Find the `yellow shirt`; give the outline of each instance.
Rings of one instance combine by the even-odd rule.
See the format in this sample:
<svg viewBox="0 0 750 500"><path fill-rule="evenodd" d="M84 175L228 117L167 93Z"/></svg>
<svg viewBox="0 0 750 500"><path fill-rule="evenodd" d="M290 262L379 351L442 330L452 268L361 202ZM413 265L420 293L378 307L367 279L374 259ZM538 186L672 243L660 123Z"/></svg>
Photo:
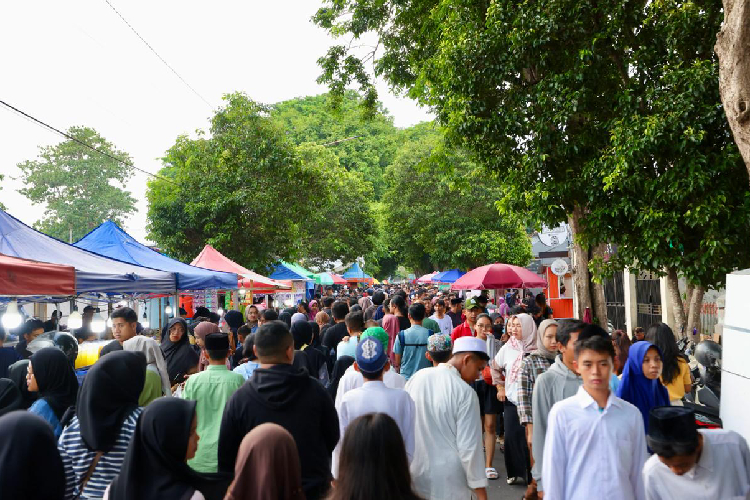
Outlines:
<svg viewBox="0 0 750 500"><path fill-rule="evenodd" d="M685 395L685 386L693 384L688 363L681 357L678 359L679 373L675 377L670 384L664 384L668 391L670 401L681 400ZM664 382L662 378L662 383Z"/></svg>

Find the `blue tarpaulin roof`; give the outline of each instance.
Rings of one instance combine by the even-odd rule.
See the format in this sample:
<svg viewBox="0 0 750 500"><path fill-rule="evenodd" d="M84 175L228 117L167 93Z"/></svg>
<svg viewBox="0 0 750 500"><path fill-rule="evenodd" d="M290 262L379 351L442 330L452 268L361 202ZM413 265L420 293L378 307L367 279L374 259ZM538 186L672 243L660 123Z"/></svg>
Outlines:
<svg viewBox="0 0 750 500"><path fill-rule="evenodd" d="M437 274L431 278L431 282L448 283L453 283L466 273L456 269L451 270L442 272Z"/></svg>
<svg viewBox="0 0 750 500"><path fill-rule="evenodd" d="M314 280L314 273L300 266L280 261L275 267L273 273L268 277L275 280Z"/></svg>
<svg viewBox="0 0 750 500"><path fill-rule="evenodd" d="M73 245L74 246L128 263L175 273L179 290L228 289L235 289L239 286L237 274L210 270L188 265L159 253L138 242L113 222L106 221Z"/></svg>
<svg viewBox="0 0 750 500"><path fill-rule="evenodd" d="M363 278L372 278L371 276L365 273L361 268L357 262L354 262L350 268L341 276L346 279Z"/></svg>
<svg viewBox="0 0 750 500"><path fill-rule="evenodd" d="M90 292L111 293L173 293L175 289L175 275L171 273L134 265L105 257L73 246L34 230L3 211L0 211L0 253L16 257L72 266L76 269L76 293Z"/></svg>

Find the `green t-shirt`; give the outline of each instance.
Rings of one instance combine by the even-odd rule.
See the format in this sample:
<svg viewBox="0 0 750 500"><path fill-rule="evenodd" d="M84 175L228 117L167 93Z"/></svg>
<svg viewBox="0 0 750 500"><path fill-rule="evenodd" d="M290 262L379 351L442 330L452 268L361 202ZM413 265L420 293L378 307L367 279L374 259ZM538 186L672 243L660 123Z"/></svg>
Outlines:
<svg viewBox="0 0 750 500"><path fill-rule="evenodd" d="M188 465L196 471L206 473L214 473L218 471L218 441L221 421L225 405L232 394L244 384L245 380L242 375L229 371L225 365L208 365L204 371L190 376L185 384L182 395L183 399L196 401L196 412L198 420L197 432L200 437L196 454L194 458L188 461Z"/></svg>
<svg viewBox="0 0 750 500"><path fill-rule="evenodd" d="M143 407L147 406L149 403L162 396L162 381L159 373L151 369L147 369L144 387L139 397L138 405Z"/></svg>

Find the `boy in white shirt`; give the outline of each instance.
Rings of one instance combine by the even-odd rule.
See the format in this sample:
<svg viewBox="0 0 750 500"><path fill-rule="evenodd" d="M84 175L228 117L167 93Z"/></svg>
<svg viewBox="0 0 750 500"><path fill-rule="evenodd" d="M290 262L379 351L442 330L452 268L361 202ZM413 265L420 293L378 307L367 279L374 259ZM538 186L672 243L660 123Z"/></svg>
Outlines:
<svg viewBox="0 0 750 500"><path fill-rule="evenodd" d="M389 362L387 354L381 342L374 337L368 337L359 342L356 349L356 360L353 366L362 375L364 382L362 386L346 392L336 406L339 418L340 430L340 439L333 453L332 472L335 478L338 473L338 461L341 443L349 424L359 416L369 413L385 413L392 417L396 422L401 432L408 458L410 463L414 452L415 440L415 403L405 390L388 388L383 382L383 374L389 367Z"/></svg>
<svg viewBox="0 0 750 500"><path fill-rule="evenodd" d="M545 500L569 500L601 498L611 500L645 500L645 495L641 472L647 456L643 420L638 409L631 404L615 396L610 390L609 381L613 366L614 350L611 339L597 335L576 342L574 366L584 382L576 395L555 403L550 412L544 450L542 472Z"/></svg>

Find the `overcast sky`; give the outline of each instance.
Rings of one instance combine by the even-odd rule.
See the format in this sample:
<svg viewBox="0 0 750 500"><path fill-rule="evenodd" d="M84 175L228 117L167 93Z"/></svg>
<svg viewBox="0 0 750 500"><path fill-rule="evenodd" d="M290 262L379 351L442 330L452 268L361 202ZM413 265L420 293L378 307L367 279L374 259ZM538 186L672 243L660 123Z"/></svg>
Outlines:
<svg viewBox="0 0 750 500"><path fill-rule="evenodd" d="M82 124L96 129L119 149L129 153L138 167L155 174L161 166L159 159L180 134L208 128L211 107L189 90L135 35L104 0L79 0L72 2L39 0L0 3L0 99L60 129ZM323 93L326 89L315 81L320 72L316 61L334 41L309 21L319 3L313 0L258 1L200 0L110 0L111 3L171 66L214 107L220 106L223 93L241 90L258 102L271 103L296 97ZM37 146L58 143L64 139L0 106L0 173L6 174L0 199L12 215L30 225L43 216L44 206L36 206L16 192L21 182L11 179L19 174L17 163L36 157ZM400 128L431 119L430 113L409 100L391 95L384 84L379 86L380 97ZM145 241L146 205L143 194L148 176L137 172L126 186L139 201L139 212L126 223L125 229L140 241Z"/></svg>

